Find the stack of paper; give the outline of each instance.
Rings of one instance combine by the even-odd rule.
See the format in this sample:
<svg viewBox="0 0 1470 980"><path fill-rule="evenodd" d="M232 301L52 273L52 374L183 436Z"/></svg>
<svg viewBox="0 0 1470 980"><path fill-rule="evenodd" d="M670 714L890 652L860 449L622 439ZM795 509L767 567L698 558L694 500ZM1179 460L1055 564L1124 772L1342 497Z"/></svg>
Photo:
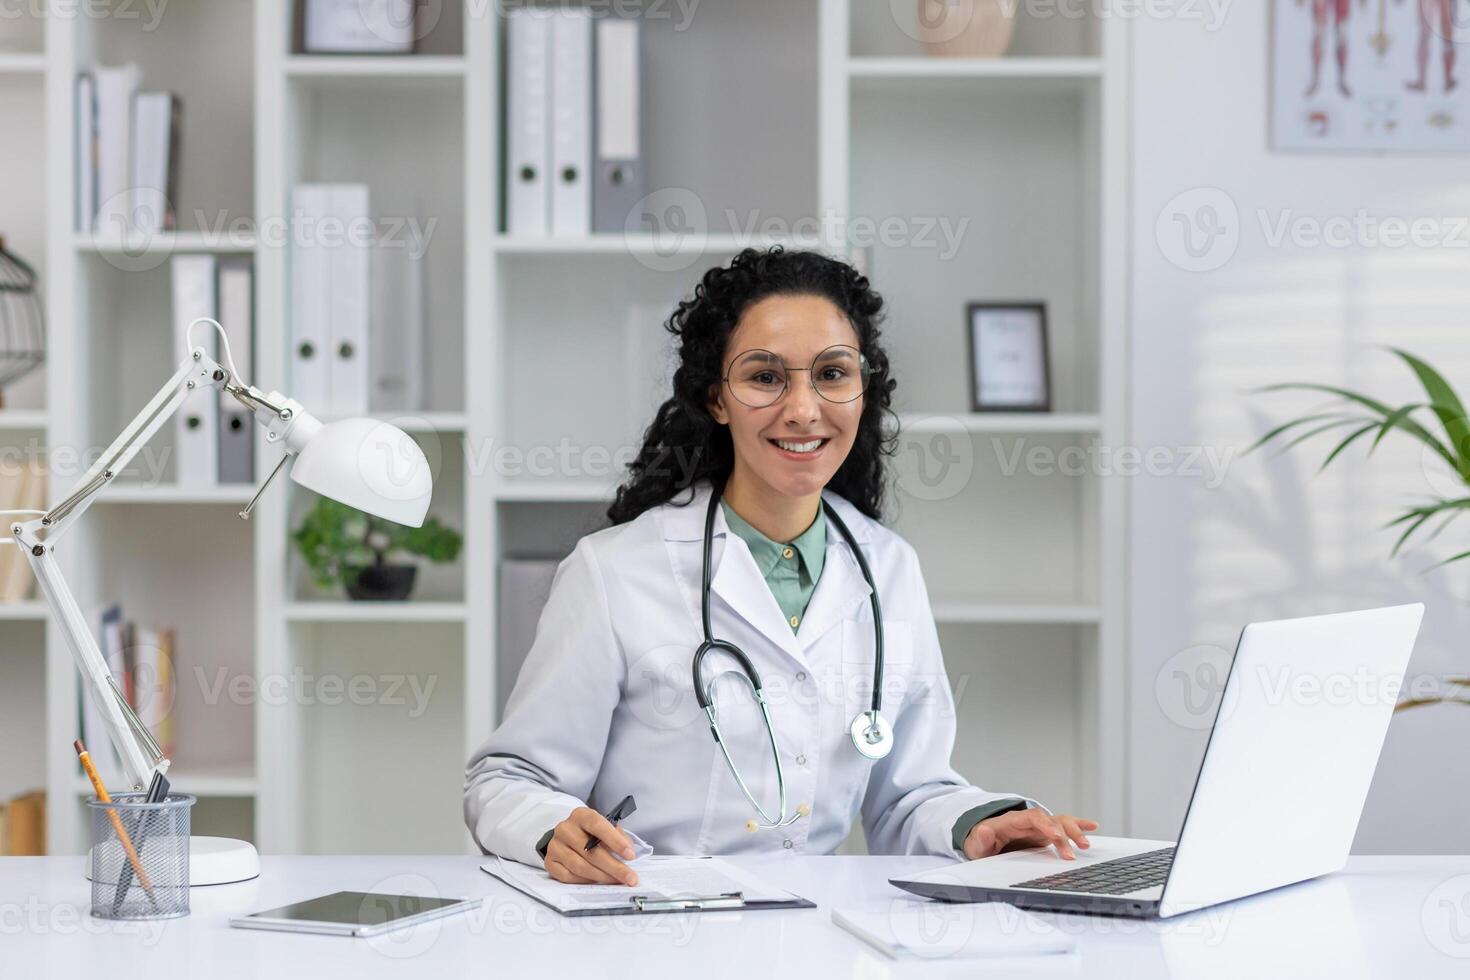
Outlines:
<svg viewBox="0 0 1470 980"><path fill-rule="evenodd" d="M1076 940L1058 930L1052 924L1006 903L959 904L897 899L886 910L876 911L833 908L832 922L891 957L903 959L1007 957L1074 952Z"/></svg>

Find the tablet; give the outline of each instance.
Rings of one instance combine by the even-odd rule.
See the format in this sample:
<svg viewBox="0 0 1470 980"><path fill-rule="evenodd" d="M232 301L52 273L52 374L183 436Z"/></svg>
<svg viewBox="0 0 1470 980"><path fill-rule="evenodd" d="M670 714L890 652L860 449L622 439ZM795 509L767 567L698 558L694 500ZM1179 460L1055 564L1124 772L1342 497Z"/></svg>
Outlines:
<svg viewBox="0 0 1470 980"><path fill-rule="evenodd" d="M231 918L230 923L234 927L367 937L453 914L480 906L482 899L447 898L341 891L335 893L248 915Z"/></svg>

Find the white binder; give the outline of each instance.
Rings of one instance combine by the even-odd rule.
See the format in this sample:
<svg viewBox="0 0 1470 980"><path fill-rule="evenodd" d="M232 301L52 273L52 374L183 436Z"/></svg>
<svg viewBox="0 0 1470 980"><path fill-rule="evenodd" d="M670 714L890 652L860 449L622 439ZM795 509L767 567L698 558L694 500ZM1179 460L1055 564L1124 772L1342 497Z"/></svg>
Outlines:
<svg viewBox="0 0 1470 980"><path fill-rule="evenodd" d="M412 412L422 410L422 344L424 323L423 258L412 249L401 245L379 244L373 251L370 352L369 357L371 385L368 408L374 412Z"/></svg>
<svg viewBox="0 0 1470 980"><path fill-rule="evenodd" d="M557 8L552 23L551 52L551 231L554 236L585 236L591 232L592 27L591 11L585 8Z"/></svg>
<svg viewBox="0 0 1470 980"><path fill-rule="evenodd" d="M92 232L98 209L97 191L96 98L94 77L88 72L83 72L76 78L75 101L76 210L75 227L77 231Z"/></svg>
<svg viewBox="0 0 1470 980"><path fill-rule="evenodd" d="M601 233L623 233L633 211L643 197L644 173L641 159L640 122L639 22L635 19L608 17L598 19L596 26L596 157L593 176L593 231ZM632 216L632 227L641 227L641 218Z"/></svg>
<svg viewBox="0 0 1470 980"><path fill-rule="evenodd" d="M326 354L331 306L330 283L330 252L314 229L330 214L331 185L301 184L292 189L293 218L300 222L304 234L293 236L290 266L290 382L292 395L309 411L320 413L327 411L329 397L327 358Z"/></svg>
<svg viewBox="0 0 1470 980"><path fill-rule="evenodd" d="M518 6L507 13L507 107L505 184L506 188L506 232L511 235L546 237L550 227L550 206L547 174L550 150L549 124L550 82L549 75L551 16L547 11Z"/></svg>
<svg viewBox="0 0 1470 980"><path fill-rule="evenodd" d="M370 219L368 187L361 184L343 184L332 187L332 212L347 232L330 248L330 341L328 353L328 382L330 414L337 417L365 415L369 406L369 318L371 243L360 233L351 233Z"/></svg>
<svg viewBox="0 0 1470 980"><path fill-rule="evenodd" d="M133 102L142 74L136 64L129 63L119 67L96 67L93 72L97 109L97 211L94 229L103 236L127 238L133 231L131 211L130 170L132 159L131 139Z"/></svg>
<svg viewBox="0 0 1470 980"><path fill-rule="evenodd" d="M250 384L254 376L253 356L254 352L253 268L249 258L231 258L220 261L218 277L219 321L223 327L239 379ZM218 466L218 481L223 484L254 483L254 427L251 412L231 394L221 391L219 395L220 404Z"/></svg>
<svg viewBox="0 0 1470 980"><path fill-rule="evenodd" d="M211 358L218 358L218 334L211 326L201 325L193 331L192 347L188 338L188 325L198 317L217 317L216 286L216 260L212 255L175 255L171 260L172 298L176 360L182 361L194 346L202 347ZM186 396L175 418L175 461L176 483L182 486L200 486L217 484L218 448L217 439L219 402L212 391L196 388Z"/></svg>

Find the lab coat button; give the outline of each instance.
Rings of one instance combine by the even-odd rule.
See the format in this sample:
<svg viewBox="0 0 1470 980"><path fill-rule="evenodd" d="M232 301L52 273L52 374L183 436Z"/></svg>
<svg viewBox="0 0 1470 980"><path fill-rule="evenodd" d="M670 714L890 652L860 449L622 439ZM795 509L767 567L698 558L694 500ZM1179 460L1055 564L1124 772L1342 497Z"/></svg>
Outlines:
<svg viewBox="0 0 1470 980"><path fill-rule="evenodd" d="M803 671L799 671L796 675L796 679L798 682L805 681L807 674Z"/></svg>
<svg viewBox="0 0 1470 980"><path fill-rule="evenodd" d="M793 848L793 844L792 840L788 838L783 841L783 848L788 849L788 850Z"/></svg>
<svg viewBox="0 0 1470 980"><path fill-rule="evenodd" d="M797 755L796 761L798 765L805 766L806 764L806 758L804 754Z"/></svg>

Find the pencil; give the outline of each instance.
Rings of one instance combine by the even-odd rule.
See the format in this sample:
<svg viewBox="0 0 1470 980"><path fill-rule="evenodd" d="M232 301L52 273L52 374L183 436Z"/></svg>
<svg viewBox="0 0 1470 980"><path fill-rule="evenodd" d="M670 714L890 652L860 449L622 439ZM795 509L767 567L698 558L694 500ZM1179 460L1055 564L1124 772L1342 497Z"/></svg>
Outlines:
<svg viewBox="0 0 1470 980"><path fill-rule="evenodd" d="M135 874L150 900L157 908L157 899L153 892L151 882L143 867L138 854L115 809L108 809L108 815L122 845ZM74 748L100 803L111 803L111 799L81 740L74 740Z"/></svg>

